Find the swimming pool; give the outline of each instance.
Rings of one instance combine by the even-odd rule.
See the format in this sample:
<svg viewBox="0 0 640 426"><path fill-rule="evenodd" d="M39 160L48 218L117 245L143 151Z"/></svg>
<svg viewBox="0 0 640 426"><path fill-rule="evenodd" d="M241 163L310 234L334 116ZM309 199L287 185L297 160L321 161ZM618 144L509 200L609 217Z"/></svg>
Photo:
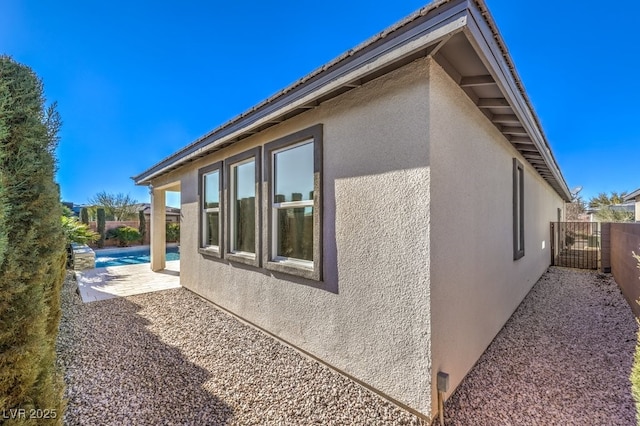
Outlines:
<svg viewBox="0 0 640 426"><path fill-rule="evenodd" d="M150 263L150 250L147 246L146 248L135 249L110 249L96 252L95 267L98 268L114 266L119 266L146 263ZM179 260L179 247L167 247L166 252L166 261Z"/></svg>

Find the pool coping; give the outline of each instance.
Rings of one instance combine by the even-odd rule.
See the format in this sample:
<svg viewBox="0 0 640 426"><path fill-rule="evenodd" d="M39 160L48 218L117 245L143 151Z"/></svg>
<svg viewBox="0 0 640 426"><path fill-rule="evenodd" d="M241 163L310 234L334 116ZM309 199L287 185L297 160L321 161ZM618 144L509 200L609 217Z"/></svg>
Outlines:
<svg viewBox="0 0 640 426"><path fill-rule="evenodd" d="M133 252L137 251L150 249L150 245L137 245L139 246L123 247L118 247L97 249L93 249L96 255L96 259L100 255L107 255L113 253L120 253ZM179 243L167 243L166 246L167 248L172 247L179 247Z"/></svg>

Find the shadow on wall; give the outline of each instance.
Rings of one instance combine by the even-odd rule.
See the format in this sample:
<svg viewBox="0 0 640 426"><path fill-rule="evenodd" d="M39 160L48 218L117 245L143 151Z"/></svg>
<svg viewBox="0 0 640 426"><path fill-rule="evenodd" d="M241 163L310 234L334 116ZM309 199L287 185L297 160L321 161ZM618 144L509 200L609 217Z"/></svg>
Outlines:
<svg viewBox="0 0 640 426"><path fill-rule="evenodd" d="M63 315L58 343L58 358L65 371L67 407L65 423L123 424L127 423L154 424L165 422L176 424L198 424L204 421L214 424L226 424L233 418L233 410L218 398L205 390L204 385L211 378L208 372L190 361L168 341L166 343L153 332L153 325L139 313L142 307L123 298L88 304L83 304L73 289L65 288L63 296Z"/></svg>

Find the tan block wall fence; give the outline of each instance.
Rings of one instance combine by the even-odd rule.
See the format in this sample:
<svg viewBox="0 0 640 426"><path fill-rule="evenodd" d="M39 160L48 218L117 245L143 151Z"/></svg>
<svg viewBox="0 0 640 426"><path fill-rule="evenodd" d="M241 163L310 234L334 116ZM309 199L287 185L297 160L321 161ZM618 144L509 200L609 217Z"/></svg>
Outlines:
<svg viewBox="0 0 640 426"><path fill-rule="evenodd" d="M120 226L129 226L138 229L139 225L139 221L135 220L136 221L105 221L105 234L108 230L117 228ZM149 244L149 236L150 230L149 225L149 221L147 221L146 228L146 232L144 244ZM104 247L114 246L118 245L116 240L105 240ZM97 221L90 221L89 224L90 229L97 232Z"/></svg>
<svg viewBox="0 0 640 426"><path fill-rule="evenodd" d="M601 223L601 271L607 273L611 273L611 223Z"/></svg>
<svg viewBox="0 0 640 426"><path fill-rule="evenodd" d="M139 220L134 220L132 221L105 221L105 232L110 229L114 229L120 226L129 226L139 230ZM150 215L145 214L146 224L146 230L144 239L143 244L147 245L150 244L150 236L151 232L150 227L150 221L151 223ZM167 223L179 223L179 217L167 215L166 220ZM90 221L89 224L90 229L97 233L97 221ZM113 246L117 245L116 241L106 240L105 242L105 246Z"/></svg>
<svg viewBox="0 0 640 426"><path fill-rule="evenodd" d="M640 317L640 304L636 303L640 298L640 269L638 269L638 262L633 256L633 251L640 256L640 223L612 223L610 226L610 247L611 270L615 279L622 291L636 317ZM603 246L603 260L605 255Z"/></svg>
<svg viewBox="0 0 640 426"><path fill-rule="evenodd" d="M139 225L139 221L135 220L136 221L105 221L105 231L110 229L114 229L120 226L129 226L138 229ZM97 231L97 222L93 221L89 221L89 226L93 231Z"/></svg>

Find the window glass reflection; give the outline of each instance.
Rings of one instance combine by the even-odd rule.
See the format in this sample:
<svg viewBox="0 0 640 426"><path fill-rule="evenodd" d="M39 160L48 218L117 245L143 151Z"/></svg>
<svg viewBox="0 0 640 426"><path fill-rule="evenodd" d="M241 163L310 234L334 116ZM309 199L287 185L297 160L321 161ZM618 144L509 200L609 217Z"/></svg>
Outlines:
<svg viewBox="0 0 640 426"><path fill-rule="evenodd" d="M286 208L277 210L277 256L312 261L313 259L313 207L302 207L300 208Z"/></svg>
<svg viewBox="0 0 640 426"><path fill-rule="evenodd" d="M295 147L278 152L274 156L274 200L276 203L298 201L313 200L314 176L314 146L312 141L303 145L299 145Z"/></svg>
<svg viewBox="0 0 640 426"><path fill-rule="evenodd" d="M205 233L205 246L219 246L219 212L207 212L205 218L206 216Z"/></svg>
<svg viewBox="0 0 640 426"><path fill-rule="evenodd" d="M244 252L255 253L255 161L250 161L234 167L234 250Z"/></svg>
<svg viewBox="0 0 640 426"><path fill-rule="evenodd" d="M205 208L214 208L219 207L219 171L216 171L209 174L205 175Z"/></svg>

